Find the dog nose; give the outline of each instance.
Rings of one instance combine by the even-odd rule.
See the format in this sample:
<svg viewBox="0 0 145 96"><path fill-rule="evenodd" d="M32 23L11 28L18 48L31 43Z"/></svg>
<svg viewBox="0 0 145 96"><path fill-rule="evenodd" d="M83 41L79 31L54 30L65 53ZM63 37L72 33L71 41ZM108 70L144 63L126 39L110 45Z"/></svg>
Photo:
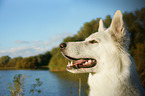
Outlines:
<svg viewBox="0 0 145 96"><path fill-rule="evenodd" d="M61 50L65 49L67 45L65 44L67 43L61 43L59 47L60 47Z"/></svg>

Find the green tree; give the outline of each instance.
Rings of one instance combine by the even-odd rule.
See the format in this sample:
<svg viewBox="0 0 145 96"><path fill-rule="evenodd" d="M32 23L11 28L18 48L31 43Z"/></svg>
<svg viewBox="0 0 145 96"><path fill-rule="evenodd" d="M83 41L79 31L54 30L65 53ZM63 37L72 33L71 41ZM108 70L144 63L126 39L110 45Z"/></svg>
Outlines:
<svg viewBox="0 0 145 96"><path fill-rule="evenodd" d="M50 71L65 71L66 69L67 64L68 60L63 57L60 51L58 51L52 58L50 61L49 66Z"/></svg>
<svg viewBox="0 0 145 96"><path fill-rule="evenodd" d="M134 49L133 53L134 51L133 56L134 57L137 68L137 70L141 71L144 70L145 66L145 42L143 43L139 43L136 45L136 49Z"/></svg>
<svg viewBox="0 0 145 96"><path fill-rule="evenodd" d="M110 15L106 16L106 19L104 20L104 24L107 29L110 25L112 20Z"/></svg>
<svg viewBox="0 0 145 96"><path fill-rule="evenodd" d="M33 57L27 57L22 59L18 62L17 63L17 68L31 68L32 69L38 67L36 66L37 62L37 59L36 58L32 56Z"/></svg>
<svg viewBox="0 0 145 96"><path fill-rule="evenodd" d="M8 62L9 62L10 58L9 56L2 56L0 59L0 67L6 67Z"/></svg>
<svg viewBox="0 0 145 96"><path fill-rule="evenodd" d="M7 67L16 67L17 63L18 62L23 58L21 57L18 57L10 59L7 65Z"/></svg>
<svg viewBox="0 0 145 96"><path fill-rule="evenodd" d="M36 66L38 67L43 66L49 65L48 64L52 56L50 52L48 50L46 53L37 55L38 56L35 56L37 60Z"/></svg>

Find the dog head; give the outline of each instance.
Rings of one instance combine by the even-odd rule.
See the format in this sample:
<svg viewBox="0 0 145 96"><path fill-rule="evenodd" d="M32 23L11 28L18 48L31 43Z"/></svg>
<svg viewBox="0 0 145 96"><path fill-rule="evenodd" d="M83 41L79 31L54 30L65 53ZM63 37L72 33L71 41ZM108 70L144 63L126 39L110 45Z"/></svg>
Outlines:
<svg viewBox="0 0 145 96"><path fill-rule="evenodd" d="M126 36L129 36L126 31L124 22L123 21L123 16L120 10L117 10L112 20L110 27L107 29L104 27L102 19L101 19L99 23L99 27L98 32L95 33L91 35L83 41L79 42L69 42L60 44L60 48L63 55L65 57L72 62L70 63L68 62L67 70L70 72L75 73L79 73L98 72L102 70L111 69L108 67L112 67L114 63L114 59L117 59L119 55L118 55L120 51L117 50L122 50L122 48L126 49L127 41L129 41L125 38L129 38ZM112 66L108 65L106 64L112 64Z"/></svg>

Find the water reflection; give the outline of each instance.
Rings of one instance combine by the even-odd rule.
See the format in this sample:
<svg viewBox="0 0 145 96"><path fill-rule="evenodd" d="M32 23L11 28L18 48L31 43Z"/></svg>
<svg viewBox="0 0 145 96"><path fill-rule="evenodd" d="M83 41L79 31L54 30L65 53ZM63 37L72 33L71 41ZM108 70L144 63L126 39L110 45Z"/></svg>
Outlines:
<svg viewBox="0 0 145 96"><path fill-rule="evenodd" d="M33 96L31 95L29 93L31 85L32 84L36 83L34 82L36 78L40 78L40 82L41 80L43 83L40 89L43 91L39 94L37 93L33 95L34 96L78 96L79 92L79 79L80 77L82 82L81 91L82 89L81 93L82 95L80 96L87 96L86 91L87 89L88 91L87 78L88 74L74 74L66 72L49 72L49 70L0 70L0 96L9 96L10 94L10 92L8 90L8 82L12 82L15 74L21 74L27 76L27 78L25 80L25 94L24 96Z"/></svg>
<svg viewBox="0 0 145 96"><path fill-rule="evenodd" d="M81 92L82 96L87 96L87 92L88 88L87 81L88 74L74 74L66 72L54 72L51 74L55 74L55 75L57 79L58 81L59 79L60 84L59 82L60 86L60 96L78 96L79 94L79 78L81 78Z"/></svg>

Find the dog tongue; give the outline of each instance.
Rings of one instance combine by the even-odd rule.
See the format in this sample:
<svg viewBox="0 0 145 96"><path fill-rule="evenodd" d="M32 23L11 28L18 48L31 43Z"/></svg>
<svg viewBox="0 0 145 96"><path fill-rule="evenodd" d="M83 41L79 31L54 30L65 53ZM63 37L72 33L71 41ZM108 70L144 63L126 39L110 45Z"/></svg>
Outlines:
<svg viewBox="0 0 145 96"><path fill-rule="evenodd" d="M79 68L84 66L81 65L87 61L88 60L84 60L82 59L80 60L76 60L78 61L74 62L73 66L75 67L73 68Z"/></svg>
<svg viewBox="0 0 145 96"><path fill-rule="evenodd" d="M77 60L75 63L74 61L74 65L81 64L87 61L88 60L84 60L82 59L81 60Z"/></svg>

